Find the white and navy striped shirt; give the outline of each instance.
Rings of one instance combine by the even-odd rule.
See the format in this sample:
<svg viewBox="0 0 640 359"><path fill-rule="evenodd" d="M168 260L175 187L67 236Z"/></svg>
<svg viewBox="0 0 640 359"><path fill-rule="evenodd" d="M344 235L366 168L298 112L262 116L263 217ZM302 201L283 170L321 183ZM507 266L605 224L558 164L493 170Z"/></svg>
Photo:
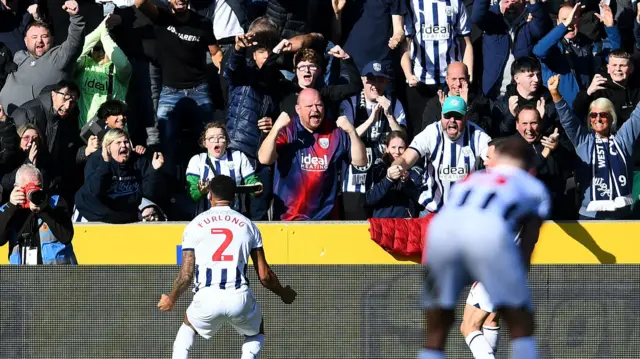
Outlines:
<svg viewBox="0 0 640 359"><path fill-rule="evenodd" d="M220 159L210 156L206 152L195 155L189 161L186 172L187 176L197 176L201 181L205 182L210 180L216 176L222 175L227 176L235 180L236 184L240 185L248 177L255 173L254 166L243 152L227 149ZM210 204L207 198L202 198L204 209L210 208ZM241 209L238 197L234 204L234 208L238 210Z"/></svg>
<svg viewBox="0 0 640 359"><path fill-rule="evenodd" d="M360 167L349 164L343 168L342 175L342 191L350 193L366 193L373 185L372 167L381 161L381 158L386 149L384 142L391 129L387 119L381 111L378 120L371 125L368 130L363 133L361 137L365 145L367 154L367 165ZM341 102L340 114L346 116L351 123L357 128L371 115L375 103L367 101L361 95L359 101L358 96L354 96ZM406 116L402 105L399 100L395 99L395 103L392 106L394 117L400 126L406 127ZM366 110L367 118L356 121L358 110L358 106L362 107Z"/></svg>
<svg viewBox="0 0 640 359"><path fill-rule="evenodd" d="M419 153L420 157L424 159L424 180L423 191L419 198L419 203L431 212L437 212L447 200L450 190L454 183L466 177L475 167L478 157L485 159L487 154L488 143L491 139L482 129L471 121L467 121L464 132L456 141L452 141L442 130L442 125L439 121L428 126L414 138L409 147Z"/></svg>
<svg viewBox="0 0 640 359"><path fill-rule="evenodd" d="M405 31L407 35L412 37L411 50L411 58L413 66L413 74L422 82L429 85L444 83L446 75L446 68L449 63L463 60L464 48L465 44L462 37L471 34L471 25L467 15L465 6L462 0L411 0L411 9L405 17Z"/></svg>
<svg viewBox="0 0 640 359"><path fill-rule="evenodd" d="M227 206L212 208L202 213L187 225L183 233L182 246L183 251L194 250L195 260L194 292L207 288L218 290L232 290L243 291L247 290L249 284L247 278L248 261L252 250L263 247L261 234L257 226L244 216Z"/></svg>

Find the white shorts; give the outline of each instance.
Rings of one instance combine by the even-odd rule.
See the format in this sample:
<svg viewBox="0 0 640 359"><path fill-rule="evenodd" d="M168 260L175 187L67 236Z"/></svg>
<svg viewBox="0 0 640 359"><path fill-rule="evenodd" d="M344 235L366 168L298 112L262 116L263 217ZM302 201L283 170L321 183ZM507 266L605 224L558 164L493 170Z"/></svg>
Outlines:
<svg viewBox="0 0 640 359"><path fill-rule="evenodd" d="M466 304L472 305L486 312L491 313L495 311L495 307L491 301L489 295L484 287L481 283L476 281L472 286L466 301Z"/></svg>
<svg viewBox="0 0 640 359"><path fill-rule="evenodd" d="M194 295L193 301L186 311L187 318L199 335L206 339L210 339L220 328L223 324L228 323L241 335L249 336L258 335L262 321L262 316L260 308L251 290L250 289L234 290L219 290L211 288L203 288Z"/></svg>
<svg viewBox="0 0 640 359"><path fill-rule="evenodd" d="M470 211L461 210L454 212L442 212L434 217L429 225L424 257L427 269L423 294L423 303L426 308L454 309L459 295L464 286L475 280L482 283L494 307L531 308L530 292L527 286L527 274L521 258L520 252L513 240L514 234L502 218L491 213L480 213L474 210Z"/></svg>

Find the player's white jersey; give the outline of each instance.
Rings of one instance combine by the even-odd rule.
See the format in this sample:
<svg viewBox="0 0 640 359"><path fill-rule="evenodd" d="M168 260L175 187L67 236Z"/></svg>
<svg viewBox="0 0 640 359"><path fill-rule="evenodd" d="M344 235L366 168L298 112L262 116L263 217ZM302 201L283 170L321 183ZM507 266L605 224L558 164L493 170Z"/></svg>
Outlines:
<svg viewBox="0 0 640 359"><path fill-rule="evenodd" d="M199 215L187 225L183 235L182 250L194 250L196 267L194 280L195 284L194 292L207 287L223 290L246 290L248 286L246 275L251 250L262 247L262 239L260 231L248 218L228 207L214 207Z"/></svg>
<svg viewBox="0 0 640 359"><path fill-rule="evenodd" d="M464 52L464 42L462 37L471 34L471 24L468 18L464 3L460 0L410 0L410 10L405 17L405 31L412 39L410 52L414 75L422 82L429 85L443 83L446 76L446 66L452 62L462 61Z"/></svg>
<svg viewBox="0 0 640 359"><path fill-rule="evenodd" d="M442 125L439 121L428 126L414 138L409 147L417 151L424 160L424 180L423 191L419 198L419 203L431 212L437 212L447 200L452 184L466 177L474 168L479 157L485 159L488 149L488 144L491 139L482 129L471 121L467 121L464 133L456 141L452 141L442 130Z"/></svg>
<svg viewBox="0 0 640 359"><path fill-rule="evenodd" d="M509 232L509 238L515 238L519 231L522 218L532 215L545 219L550 215L550 197L546 186L539 180L524 170L510 166L499 165L488 170L473 173L463 181L457 184L451 191L448 203L444 205L439 214L444 215L456 213L464 216L465 220L472 220L473 213L490 213L500 217L506 222Z"/></svg>

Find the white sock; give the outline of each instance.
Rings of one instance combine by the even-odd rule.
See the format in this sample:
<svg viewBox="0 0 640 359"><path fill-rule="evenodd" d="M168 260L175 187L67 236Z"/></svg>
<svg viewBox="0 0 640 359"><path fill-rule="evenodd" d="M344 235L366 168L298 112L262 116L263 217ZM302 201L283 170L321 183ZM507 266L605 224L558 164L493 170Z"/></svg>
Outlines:
<svg viewBox="0 0 640 359"><path fill-rule="evenodd" d="M491 346L493 350L494 354L498 351L497 350L499 338L500 327L484 326L483 325L482 330L484 336Z"/></svg>
<svg viewBox="0 0 640 359"><path fill-rule="evenodd" d="M475 359L495 359L491 346L481 331L472 331L465 339L465 340L471 351Z"/></svg>
<svg viewBox="0 0 640 359"><path fill-rule="evenodd" d="M512 350L512 358L523 359L538 359L535 339L532 337L521 337L511 340Z"/></svg>
<svg viewBox="0 0 640 359"><path fill-rule="evenodd" d="M418 359L445 359L445 357L443 352L429 349L422 349L420 353L419 354Z"/></svg>
<svg viewBox="0 0 640 359"><path fill-rule="evenodd" d="M259 359L261 350L264 344L264 334L258 334L254 336L249 336L245 337L245 340L242 346L242 354L241 359Z"/></svg>
<svg viewBox="0 0 640 359"><path fill-rule="evenodd" d="M183 323L179 329L174 342L173 347L173 352L172 359L187 359L188 357L189 351L192 347L194 343L196 334L192 328L187 325Z"/></svg>

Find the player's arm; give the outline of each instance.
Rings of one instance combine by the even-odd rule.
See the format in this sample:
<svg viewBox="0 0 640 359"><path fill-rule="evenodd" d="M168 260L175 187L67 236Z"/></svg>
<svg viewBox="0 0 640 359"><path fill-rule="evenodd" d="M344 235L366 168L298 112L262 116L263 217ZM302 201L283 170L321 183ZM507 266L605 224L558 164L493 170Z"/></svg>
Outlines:
<svg viewBox="0 0 640 359"><path fill-rule="evenodd" d="M159 303L158 304L158 308L162 311L170 311L174 306L177 300L189 287L194 275L195 263L195 254L193 249L186 249L182 251L182 262L179 274L175 280L171 292L167 295L163 294Z"/></svg>
<svg viewBox="0 0 640 359"><path fill-rule="evenodd" d="M530 216L525 219L522 226L520 246L523 262L528 271L530 266L531 258L535 245L537 242L539 237L540 229L543 223L543 219L538 216Z"/></svg>
<svg viewBox="0 0 640 359"><path fill-rule="evenodd" d="M285 303L289 304L293 302L297 294L290 286L283 287L275 273L271 269L266 260L263 248L259 247L260 248L254 248L251 252L251 257L259 279L262 285L280 297Z"/></svg>

